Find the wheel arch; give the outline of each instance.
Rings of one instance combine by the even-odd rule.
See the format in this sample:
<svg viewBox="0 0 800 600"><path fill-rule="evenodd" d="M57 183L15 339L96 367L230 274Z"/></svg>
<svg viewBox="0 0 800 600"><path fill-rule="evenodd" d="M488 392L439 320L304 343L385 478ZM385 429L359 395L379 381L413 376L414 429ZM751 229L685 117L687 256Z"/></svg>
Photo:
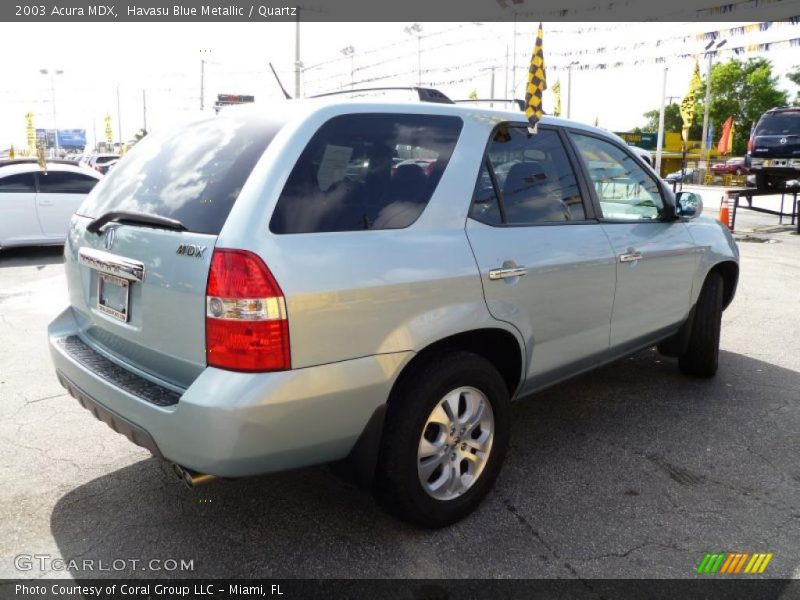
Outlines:
<svg viewBox="0 0 800 600"><path fill-rule="evenodd" d="M711 273L716 273L720 274L723 280L723 310L729 306L735 295L738 284L739 272L739 266L737 262L733 261L724 261L714 265L709 271L705 279Z"/></svg>
<svg viewBox="0 0 800 600"><path fill-rule="evenodd" d="M514 334L503 328L480 328L450 335L433 342L418 352L404 367L396 379L389 397L391 401L394 391L402 379L412 374L414 370L431 356L444 352L460 350L477 354L490 362L499 372L506 384L510 397L514 397L523 380L524 352L522 344Z"/></svg>
<svg viewBox="0 0 800 600"><path fill-rule="evenodd" d="M346 477L353 480L362 487L367 488L371 486L374 478L378 455L381 443L388 404L396 400L395 392L404 379L413 376L414 372L430 358L443 352L454 351L464 351L471 352L483 357L495 366L505 382L512 399L523 384L525 359L524 345L520 338L509 330L498 327L487 327L453 334L430 343L414 355L403 368L393 383L387 402L377 407L358 439L340 472Z"/></svg>

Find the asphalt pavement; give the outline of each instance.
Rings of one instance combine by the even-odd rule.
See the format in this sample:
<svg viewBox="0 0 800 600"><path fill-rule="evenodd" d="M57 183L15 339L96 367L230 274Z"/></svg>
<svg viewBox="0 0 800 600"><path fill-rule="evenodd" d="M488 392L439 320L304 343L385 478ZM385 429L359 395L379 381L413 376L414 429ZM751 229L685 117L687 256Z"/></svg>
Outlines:
<svg viewBox="0 0 800 600"><path fill-rule="evenodd" d="M47 351L45 325L68 303L59 249L0 250L0 577L162 576L201 577L522 577L609 578L692 577L706 551L772 552L774 556L764 576L800 578L800 238L787 227L775 227L776 218L740 214L738 225L755 232L741 243L742 267L738 296L724 316L719 375L710 381L682 377L674 361L647 350L539 394L514 406L512 446L495 490L476 513L456 526L429 532L397 521L377 508L369 494L340 479L329 467L319 467L186 490L162 464L95 419L63 391L56 380ZM20 571L20 554L73 560L63 568L46 560ZM122 570L96 571L116 560L128 561ZM172 560L187 563L186 570L166 571Z"/></svg>

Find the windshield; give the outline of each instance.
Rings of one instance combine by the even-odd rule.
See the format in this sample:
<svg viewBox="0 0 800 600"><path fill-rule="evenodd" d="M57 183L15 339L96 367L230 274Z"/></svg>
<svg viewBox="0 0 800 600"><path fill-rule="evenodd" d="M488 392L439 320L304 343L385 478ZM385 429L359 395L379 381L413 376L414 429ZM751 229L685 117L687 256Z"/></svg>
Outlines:
<svg viewBox="0 0 800 600"><path fill-rule="evenodd" d="M800 111L789 111L765 116L759 121L755 135L785 135L789 134L800 135Z"/></svg>
<svg viewBox="0 0 800 600"><path fill-rule="evenodd" d="M149 135L132 149L101 182L78 210L78 214L94 219L109 211L129 211L156 215L178 220L191 232L218 234L253 168L280 127L275 121L250 115L225 115L198 122L168 134Z"/></svg>

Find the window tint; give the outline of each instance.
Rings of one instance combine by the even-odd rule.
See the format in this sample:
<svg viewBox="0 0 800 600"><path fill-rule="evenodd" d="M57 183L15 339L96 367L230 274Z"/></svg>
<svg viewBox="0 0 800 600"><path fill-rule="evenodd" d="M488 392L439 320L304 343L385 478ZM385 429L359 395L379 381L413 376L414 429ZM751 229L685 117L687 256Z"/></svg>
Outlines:
<svg viewBox="0 0 800 600"><path fill-rule="evenodd" d="M253 168L281 125L266 118L233 112L192 124L172 133L148 135L134 147L100 183L97 189L79 209L78 214L95 218L111 210L140 212L179 220L191 232L218 234Z"/></svg>
<svg viewBox="0 0 800 600"><path fill-rule="evenodd" d="M39 185L39 193L63 193L88 194L94 187L99 180L83 174L63 171L50 171L46 173L42 172L38 173Z"/></svg>
<svg viewBox="0 0 800 600"><path fill-rule="evenodd" d="M541 128L534 134L522 127L505 127L497 131L489 147L488 158L495 175L497 185L507 224L530 224L560 222L585 219L585 213L576 179L565 150L557 131ZM486 182L488 175L483 168L471 213L472 218L492 224L499 218L500 211L493 208L481 197L486 197Z"/></svg>
<svg viewBox="0 0 800 600"><path fill-rule="evenodd" d="M612 143L590 136L572 133L571 135L588 169L599 199L604 218L619 220L658 220L664 213L664 204L656 180L626 152Z"/></svg>
<svg viewBox="0 0 800 600"><path fill-rule="evenodd" d="M493 225L499 225L503 223L502 214L500 210L499 202L488 168L488 158L480 171L469 216L474 219L486 224Z"/></svg>
<svg viewBox="0 0 800 600"><path fill-rule="evenodd" d="M302 233L404 228L414 222L426 207L450 159L462 127L461 118L427 115L354 114L335 117L321 126L302 153L292 171L278 201L269 228L275 233Z"/></svg>
<svg viewBox="0 0 800 600"><path fill-rule="evenodd" d="M769 115L764 115L758 123L756 130L755 135L782 135L791 134L800 135L800 111L788 111L786 112L776 113Z"/></svg>
<svg viewBox="0 0 800 600"><path fill-rule="evenodd" d="M20 174L9 175L5 177L0 177L0 193L35 193L35 183L33 173L18 173Z"/></svg>

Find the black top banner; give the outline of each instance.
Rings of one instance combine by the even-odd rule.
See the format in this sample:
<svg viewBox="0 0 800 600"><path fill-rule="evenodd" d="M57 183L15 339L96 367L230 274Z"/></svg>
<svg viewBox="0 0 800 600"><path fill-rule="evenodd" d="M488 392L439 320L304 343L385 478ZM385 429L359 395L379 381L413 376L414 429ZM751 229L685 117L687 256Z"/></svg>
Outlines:
<svg viewBox="0 0 800 600"><path fill-rule="evenodd" d="M570 21L758 21L800 18L800 0L672 0L668 2L653 2L649 0L627 0L611 2L607 0L434 0L377 1L373 0L304 0L297 2L290 0L230 0L219 2L205 2L201 0L175 0L171 2L148 0L129 0L125 2L94 3L83 0L13 0L0 3L0 21L35 22L285 22L297 20L327 22L397 22L420 21L427 22L476 21Z"/></svg>

